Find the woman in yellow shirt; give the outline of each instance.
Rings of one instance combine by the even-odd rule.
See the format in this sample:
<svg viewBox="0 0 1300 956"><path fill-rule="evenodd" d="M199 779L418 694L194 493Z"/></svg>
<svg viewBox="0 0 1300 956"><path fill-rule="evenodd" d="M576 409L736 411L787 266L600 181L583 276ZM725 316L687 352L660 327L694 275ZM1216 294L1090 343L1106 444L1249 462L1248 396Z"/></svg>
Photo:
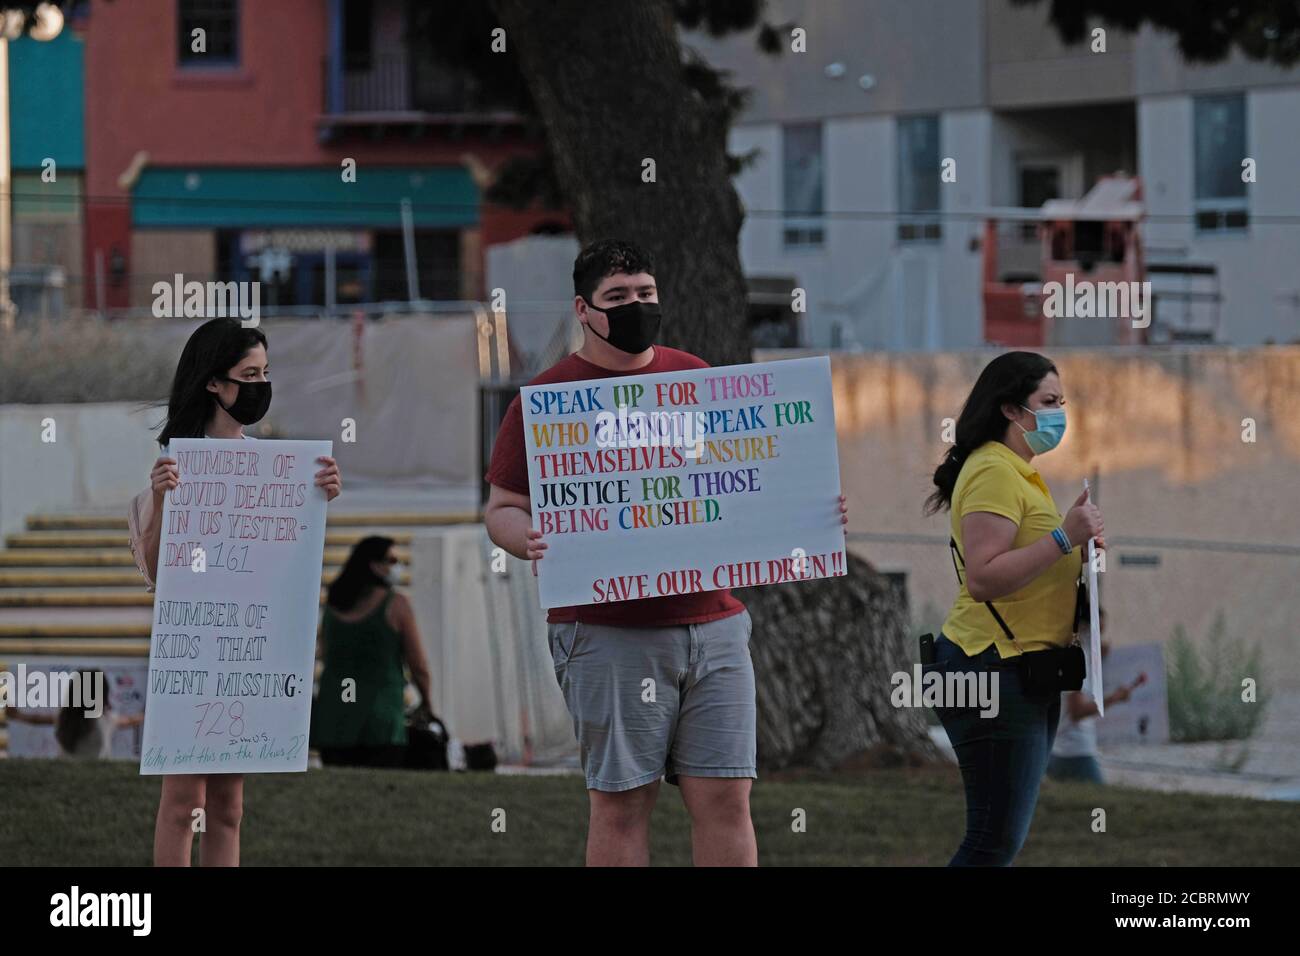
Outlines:
<svg viewBox="0 0 1300 956"><path fill-rule="evenodd" d="M1009 865L1027 836L1059 718L1060 690L1026 683L1023 664L1057 656L1073 639L1082 546L1092 537L1104 548L1102 516L1085 491L1063 517L1031 460L1057 446L1065 432L1065 401L1057 368L1042 355L1016 351L1001 355L985 366L966 401L956 426L956 441L935 472L927 514L949 508L955 567L959 567L960 588L925 671L960 675L991 691L991 701L947 700L936 710L958 757L966 793L967 825L965 837L949 865Z"/></svg>

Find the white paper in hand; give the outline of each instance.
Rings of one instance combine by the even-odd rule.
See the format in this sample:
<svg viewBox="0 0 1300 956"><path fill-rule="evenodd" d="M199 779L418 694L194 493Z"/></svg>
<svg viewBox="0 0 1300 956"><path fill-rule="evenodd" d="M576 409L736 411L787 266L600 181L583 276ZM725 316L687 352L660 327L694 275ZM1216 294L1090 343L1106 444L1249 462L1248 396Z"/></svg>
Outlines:
<svg viewBox="0 0 1300 956"><path fill-rule="evenodd" d="M1085 569L1089 600L1090 640L1087 681L1088 689L1098 709L1098 716L1104 716L1104 697L1101 664L1101 640L1099 618L1096 549L1095 538L1090 538L1087 544ZM1084 489L1088 490L1088 480L1084 479Z"/></svg>

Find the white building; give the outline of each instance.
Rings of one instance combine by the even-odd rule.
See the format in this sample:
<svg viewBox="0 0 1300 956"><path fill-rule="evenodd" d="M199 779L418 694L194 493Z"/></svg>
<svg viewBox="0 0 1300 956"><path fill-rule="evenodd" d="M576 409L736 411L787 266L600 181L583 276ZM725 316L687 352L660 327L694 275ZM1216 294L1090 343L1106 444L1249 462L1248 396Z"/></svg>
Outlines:
<svg viewBox="0 0 1300 956"><path fill-rule="evenodd" d="M1235 52L1218 65L1191 65L1179 55L1175 36L1146 27L1134 35L1113 27L1066 48L1047 19L1048 5L1013 8L1008 0L768 0L766 20L806 30L806 52L784 51L776 57L759 52L751 34L716 40L690 33L682 39L752 92L749 105L732 131L732 153L760 152L735 181L748 215L741 234L741 260L750 279L770 290L805 289L807 310L799 318L799 345L901 349L968 348L983 343L981 234L990 209L1040 206L1047 198L1079 199L1100 176L1122 171L1140 175L1146 208L1142 231L1144 255L1157 298L1155 341L1175 334L1240 345L1300 340L1300 70L1250 61ZM1255 182L1242 180L1251 164Z"/></svg>

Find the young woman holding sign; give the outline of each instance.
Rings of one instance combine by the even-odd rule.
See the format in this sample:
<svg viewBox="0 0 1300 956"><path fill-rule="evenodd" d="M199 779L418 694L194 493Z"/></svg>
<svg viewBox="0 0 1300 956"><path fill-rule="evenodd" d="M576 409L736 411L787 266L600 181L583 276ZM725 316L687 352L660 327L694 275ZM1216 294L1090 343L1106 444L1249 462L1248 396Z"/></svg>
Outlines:
<svg viewBox="0 0 1300 956"><path fill-rule="evenodd" d="M157 572L165 494L180 483L177 461L167 455L171 438L251 439L242 428L260 421L272 401L266 337L260 329L243 327L235 318L217 318L204 323L192 333L183 349L172 382L166 420L157 440L163 449L150 474L150 488L134 498L128 513L131 547L138 566L152 592ZM238 865L243 786L243 774L175 774L163 776L161 799L155 826L154 863L161 866L189 866L196 811L202 811L200 858L202 865ZM341 492L341 477L334 458L323 456L314 483L332 500Z"/></svg>
<svg viewBox="0 0 1300 956"><path fill-rule="evenodd" d="M949 509L953 565L958 568L959 592L923 670L940 674L973 674L996 693L996 710L952 699L935 709L956 752L966 792L966 835L949 866L1010 865L1027 835L1058 724L1061 691L1069 688L1069 654L1083 658L1074 641L1081 548L1092 537L1104 548L1102 515L1084 491L1063 516L1031 460L1056 448L1065 432L1065 400L1056 366L1039 354L1015 351L999 355L983 369L957 419L955 441L936 471L926 513Z"/></svg>

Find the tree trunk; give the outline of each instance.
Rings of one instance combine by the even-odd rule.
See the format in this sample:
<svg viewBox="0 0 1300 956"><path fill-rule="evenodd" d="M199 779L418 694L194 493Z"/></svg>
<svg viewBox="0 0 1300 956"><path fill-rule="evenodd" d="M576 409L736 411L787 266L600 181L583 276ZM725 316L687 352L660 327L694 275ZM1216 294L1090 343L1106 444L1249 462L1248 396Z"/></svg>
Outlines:
<svg viewBox="0 0 1300 956"><path fill-rule="evenodd" d="M661 341L720 365L750 362L746 288L737 250L743 212L726 166L727 119L686 85L672 7L666 0L492 0L492 6L518 59L546 129L558 179L567 196L581 243L614 236L635 241L652 251L664 320ZM752 648L758 685L759 755L764 767L832 766L850 755L876 747L927 758L936 755L920 712L890 706L891 672L908 669L906 596L862 561L850 557L847 576L739 591L754 620Z"/></svg>
<svg viewBox="0 0 1300 956"><path fill-rule="evenodd" d="M684 79L672 6L663 0L492 0L545 124L559 181L566 193L581 242L616 237L632 240L648 248L656 259L656 278L664 317L661 342L694 353L717 366L749 361L746 288L738 256L738 237L743 213L726 169L726 119L690 90ZM653 161L653 181L647 182L646 160Z"/></svg>
<svg viewBox="0 0 1300 956"><path fill-rule="evenodd" d="M925 715L917 709L896 708L890 703L891 675L902 670L910 673L917 656L909 647L910 623L905 587L900 579L880 574L862 560L850 554L846 576L740 590L736 595L747 604L755 623L751 645L758 687L758 744L760 765L772 769L794 766L831 768L868 748L889 759L937 759L938 752L929 739Z"/></svg>

